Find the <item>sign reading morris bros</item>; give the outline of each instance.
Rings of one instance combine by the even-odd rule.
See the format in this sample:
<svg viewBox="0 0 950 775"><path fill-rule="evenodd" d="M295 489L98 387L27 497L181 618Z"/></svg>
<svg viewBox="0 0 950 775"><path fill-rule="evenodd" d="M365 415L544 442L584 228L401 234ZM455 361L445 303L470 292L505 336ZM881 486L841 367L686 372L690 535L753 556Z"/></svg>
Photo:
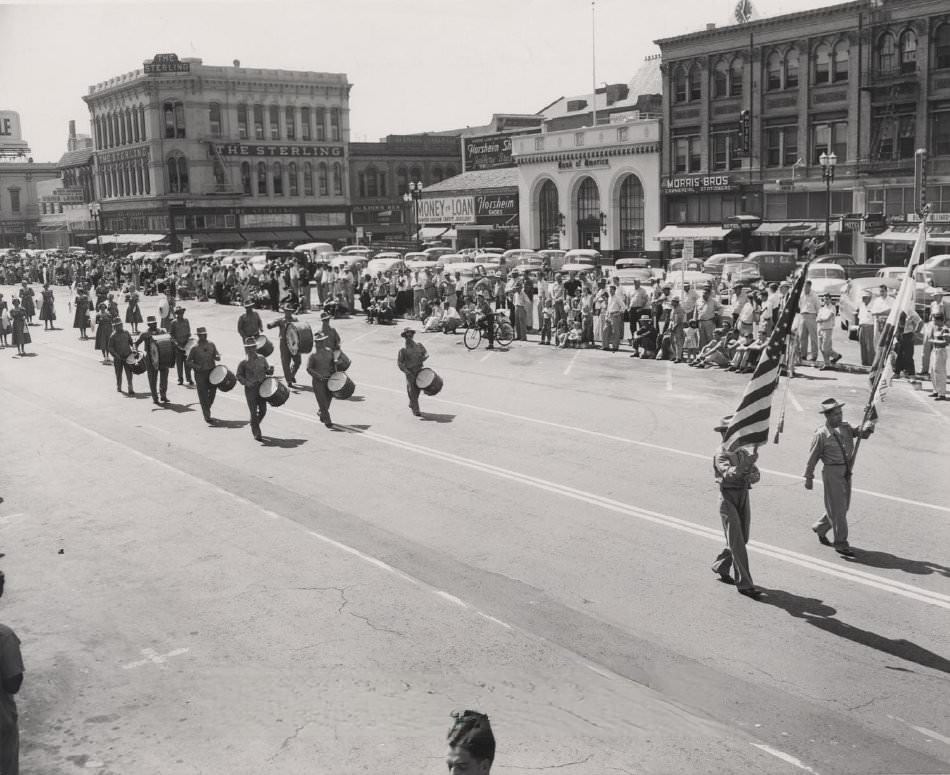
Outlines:
<svg viewBox="0 0 950 775"><path fill-rule="evenodd" d="M475 223L475 196L458 196L456 197L424 198L418 201L418 223L423 224L444 224Z"/></svg>
<svg viewBox="0 0 950 775"><path fill-rule="evenodd" d="M167 73L185 73L190 72L190 63L186 62L181 62L176 54L170 53L162 53L154 56L151 62L146 62L143 66L143 70L146 75L151 75Z"/></svg>
<svg viewBox="0 0 950 775"><path fill-rule="evenodd" d="M464 167L466 171L513 167L511 134L497 134L495 135L463 138L463 151Z"/></svg>
<svg viewBox="0 0 950 775"><path fill-rule="evenodd" d="M209 150L209 155L216 153L221 156L296 157L321 158L341 158L344 154L343 146L315 145L251 145L234 143L232 144L214 144L213 150Z"/></svg>
<svg viewBox="0 0 950 775"><path fill-rule="evenodd" d="M703 193L736 191L739 187L739 181L727 174L719 175L697 175L666 177L662 179L662 190L664 194L687 193Z"/></svg>

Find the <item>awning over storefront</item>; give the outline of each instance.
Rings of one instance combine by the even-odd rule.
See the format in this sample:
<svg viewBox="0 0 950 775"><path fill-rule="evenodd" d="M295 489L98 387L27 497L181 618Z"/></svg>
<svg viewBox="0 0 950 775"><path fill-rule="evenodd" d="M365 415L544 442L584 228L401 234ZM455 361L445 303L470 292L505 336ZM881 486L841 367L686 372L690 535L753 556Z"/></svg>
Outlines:
<svg viewBox="0 0 950 775"><path fill-rule="evenodd" d="M140 245L144 245L167 240L167 236L159 234L120 234L117 235L113 234L104 234L100 236L99 240L101 244ZM94 238L86 242L89 245L95 245L97 240Z"/></svg>
<svg viewBox="0 0 950 775"><path fill-rule="evenodd" d="M661 241L675 241L690 240L709 241L722 240L729 234L731 230L716 226L685 226L667 225L657 234L656 238Z"/></svg>
<svg viewBox="0 0 950 775"><path fill-rule="evenodd" d="M251 232L246 230L241 233L251 242L263 243L270 243L284 241L284 238L281 237L273 231L267 230ZM309 242L309 237L307 239Z"/></svg>
<svg viewBox="0 0 950 775"><path fill-rule="evenodd" d="M311 236L306 232L302 230L287 230L278 232L278 236L281 241L291 241L300 243L311 242L312 240Z"/></svg>
<svg viewBox="0 0 950 775"><path fill-rule="evenodd" d="M909 224L905 225L896 225L875 236L867 239L879 242L891 242L912 244L916 241L918 230L918 224ZM927 243L933 245L950 245L950 227L944 226L932 226L927 233Z"/></svg>
<svg viewBox="0 0 950 775"><path fill-rule="evenodd" d="M425 226L419 229L417 233L417 237L419 240L426 241L438 239L444 237L449 228L446 226L433 227Z"/></svg>
<svg viewBox="0 0 950 775"><path fill-rule="evenodd" d="M207 245L211 244L220 245L243 245L248 241L240 232L209 232L193 235L193 240L202 245Z"/></svg>
<svg viewBox="0 0 950 775"><path fill-rule="evenodd" d="M812 222L764 222L752 233L758 236L775 237L805 237L820 236L824 234L825 228L824 222ZM841 230L841 224L839 219L830 221L830 234L838 234Z"/></svg>

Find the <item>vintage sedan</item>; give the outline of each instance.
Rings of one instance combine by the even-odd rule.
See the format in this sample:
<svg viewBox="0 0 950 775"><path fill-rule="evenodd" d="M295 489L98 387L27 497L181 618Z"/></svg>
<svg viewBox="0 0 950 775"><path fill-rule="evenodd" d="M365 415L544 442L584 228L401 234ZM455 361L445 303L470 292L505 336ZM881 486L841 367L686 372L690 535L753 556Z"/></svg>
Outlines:
<svg viewBox="0 0 950 775"><path fill-rule="evenodd" d="M918 281L926 283L945 290L950 290L950 254L939 254L931 257L919 265L915 271L915 277Z"/></svg>
<svg viewBox="0 0 950 775"><path fill-rule="evenodd" d="M847 275L843 267L836 264L812 264L809 268L806 279L811 282L812 290L820 296L829 295L837 303L848 280Z"/></svg>

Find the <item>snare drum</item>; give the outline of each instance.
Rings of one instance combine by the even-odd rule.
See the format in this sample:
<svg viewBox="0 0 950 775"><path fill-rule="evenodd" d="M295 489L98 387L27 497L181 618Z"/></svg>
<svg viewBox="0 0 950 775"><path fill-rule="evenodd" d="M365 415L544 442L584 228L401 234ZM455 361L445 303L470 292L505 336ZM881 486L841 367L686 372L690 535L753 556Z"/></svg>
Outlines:
<svg viewBox="0 0 950 775"><path fill-rule="evenodd" d="M260 397L272 406L278 407L284 404L289 398L290 392L286 385L273 376L266 378L260 386L258 392Z"/></svg>
<svg viewBox="0 0 950 775"><path fill-rule="evenodd" d="M355 384L345 372L337 371L330 376L327 383L327 386L331 394L336 398L343 400L350 398L353 394L355 390Z"/></svg>
<svg viewBox="0 0 950 775"><path fill-rule="evenodd" d="M274 350L274 346L270 339L264 335L259 335L256 340L257 353L263 357L266 357L272 354Z"/></svg>
<svg viewBox="0 0 950 775"><path fill-rule="evenodd" d="M184 352L186 359L197 343L197 337L190 337L183 346L180 346L180 349Z"/></svg>
<svg viewBox="0 0 950 775"><path fill-rule="evenodd" d="M443 386L443 380L432 368L424 368L418 372L415 380L416 386L428 395L433 396L439 393Z"/></svg>
<svg viewBox="0 0 950 775"><path fill-rule="evenodd" d="M337 371L344 372L348 370L351 365L351 360L341 349L334 352L335 358L335 367Z"/></svg>
<svg viewBox="0 0 950 775"><path fill-rule="evenodd" d="M137 350L134 350L126 359L126 364L130 366L133 374L141 374L146 372L147 368L145 353Z"/></svg>
<svg viewBox="0 0 950 775"><path fill-rule="evenodd" d="M223 392L228 392L233 389L237 382L236 376L225 365L219 364L212 369L209 375L209 382Z"/></svg>

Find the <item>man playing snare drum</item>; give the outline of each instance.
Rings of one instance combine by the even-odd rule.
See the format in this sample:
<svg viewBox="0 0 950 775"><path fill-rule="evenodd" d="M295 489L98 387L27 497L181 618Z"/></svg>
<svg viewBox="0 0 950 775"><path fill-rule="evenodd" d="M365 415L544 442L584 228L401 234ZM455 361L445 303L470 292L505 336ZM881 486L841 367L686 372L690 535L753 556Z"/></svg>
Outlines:
<svg viewBox="0 0 950 775"><path fill-rule="evenodd" d="M238 382L244 386L245 396L250 414L250 423L253 437L258 441L262 440L260 424L266 414L267 408L267 401L259 395L260 386L269 375L273 373L273 368L269 366L265 358L257 353L256 338L249 337L244 341L245 359L240 362L235 376Z"/></svg>
<svg viewBox="0 0 950 775"><path fill-rule="evenodd" d="M132 368L127 362L127 358L132 354L132 341L131 336L123 327L121 319L115 318L113 322L113 331L108 342L108 351L112 357L116 378L117 392L122 392L122 374L124 370L127 382L129 396L134 396L132 381L133 377Z"/></svg>
<svg viewBox="0 0 950 775"><path fill-rule="evenodd" d="M220 357L215 345L208 340L206 327L197 327L198 341L187 356L186 365L193 370L200 404L205 421L210 425L214 425L215 421L211 414L211 409L216 396L217 386L210 382L210 375Z"/></svg>
<svg viewBox="0 0 950 775"><path fill-rule="evenodd" d="M308 359L307 372L311 375L314 394L318 405L319 417L326 427L332 429L333 425L329 411L332 398L328 385L328 380L335 370L334 361L334 353L331 347L330 337L323 331L318 331L314 337L314 348Z"/></svg>
<svg viewBox="0 0 950 775"><path fill-rule="evenodd" d="M419 372L423 367L428 355L424 346L414 341L415 329L407 328L400 334L405 340L405 346L400 349L397 360L398 367L406 376L410 410L416 417L421 416L419 405L420 388L416 384L416 378Z"/></svg>

